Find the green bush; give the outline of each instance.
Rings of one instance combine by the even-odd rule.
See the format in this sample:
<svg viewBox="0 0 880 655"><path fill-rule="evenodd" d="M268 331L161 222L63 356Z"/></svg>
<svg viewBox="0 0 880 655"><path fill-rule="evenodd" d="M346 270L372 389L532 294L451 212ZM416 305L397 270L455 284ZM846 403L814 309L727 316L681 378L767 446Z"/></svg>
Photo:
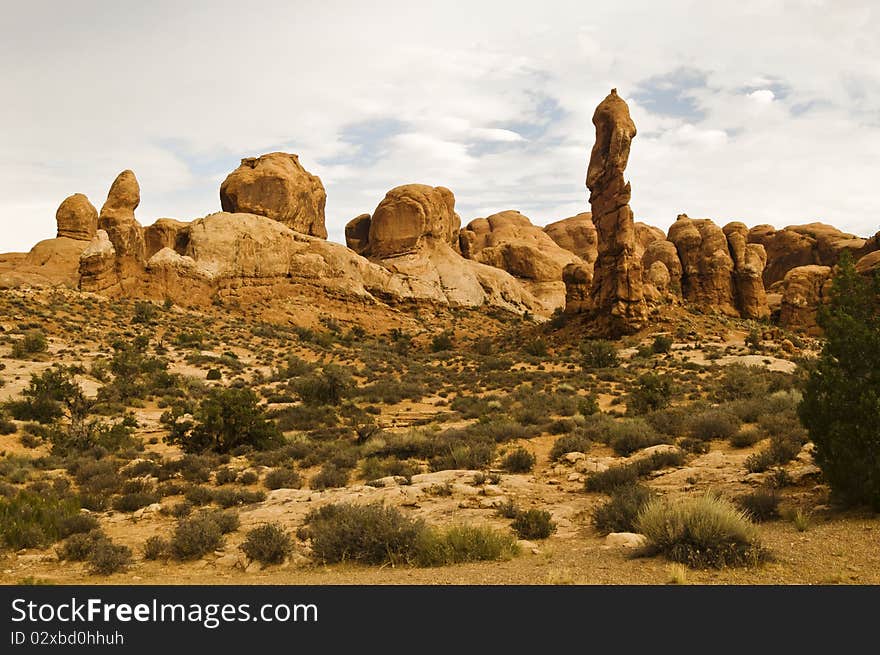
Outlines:
<svg viewBox="0 0 880 655"><path fill-rule="evenodd" d="M466 562L489 561L509 558L518 552L518 547L512 535L487 527L460 524L443 529L427 528L421 531L414 547L414 563L420 566L440 566Z"/></svg>
<svg viewBox="0 0 880 655"><path fill-rule="evenodd" d="M184 408L178 407L162 415L163 421L171 430L166 440L172 444L178 444L188 453L210 450L223 453L245 445L260 449L264 449L279 445L282 439L280 431L275 423L267 418L259 406L256 394L249 388L229 388L217 387L208 391L196 410L192 421L182 419Z"/></svg>
<svg viewBox="0 0 880 655"><path fill-rule="evenodd" d="M580 345L581 361L583 368L588 369L617 367L620 363L616 348L612 342L604 340L585 340Z"/></svg>
<svg viewBox="0 0 880 655"><path fill-rule="evenodd" d="M198 559L204 555L221 547L223 543L223 534L217 522L207 515L198 515L180 520L174 530L170 542L170 553L175 559L182 560Z"/></svg>
<svg viewBox="0 0 880 655"><path fill-rule="evenodd" d="M306 405L339 405L343 399L350 393L353 386L350 373L344 368L336 365L327 365L318 373L301 378L293 383L294 389Z"/></svg>
<svg viewBox="0 0 880 655"><path fill-rule="evenodd" d="M263 564L281 564L292 549L292 539L288 532L279 523L267 523L248 530L245 540L240 547L246 556Z"/></svg>
<svg viewBox="0 0 880 655"><path fill-rule="evenodd" d="M667 438L657 433L651 425L642 418L622 419L611 424L607 433L608 442L617 455L628 455L643 448L667 442Z"/></svg>
<svg viewBox="0 0 880 655"><path fill-rule="evenodd" d="M718 567L754 564L766 558L767 553L760 543L756 527L743 512L726 500L716 496L706 495L699 497L686 497L671 501L664 499L656 499L649 502L640 513L636 522L638 532L645 535L649 548L664 555L669 559L693 567Z"/></svg>
<svg viewBox="0 0 880 655"><path fill-rule="evenodd" d="M264 478L264 485L267 489L274 490L283 488L290 489L299 489L302 485L302 478L293 468L277 468L269 471Z"/></svg>
<svg viewBox="0 0 880 655"><path fill-rule="evenodd" d="M669 335L656 335L651 346L653 353L657 354L661 354L670 352L673 342L673 340Z"/></svg>
<svg viewBox="0 0 880 655"><path fill-rule="evenodd" d="M763 437L760 431L753 426L746 426L741 428L730 437L730 444L736 448L746 448L752 446L760 441Z"/></svg>
<svg viewBox="0 0 880 655"><path fill-rule="evenodd" d="M59 498L51 494L38 493L20 490L14 496L0 497L0 544L13 550L42 546L53 542L63 535L66 522L79 513L78 503L72 498Z"/></svg>
<svg viewBox="0 0 880 655"><path fill-rule="evenodd" d="M721 439L729 439L736 433L740 426L740 421L737 416L724 410L716 409L709 409L694 416L689 422L689 433L695 438L704 440Z"/></svg>
<svg viewBox="0 0 880 655"><path fill-rule="evenodd" d="M746 512L753 521L760 522L767 521L779 517L779 507L780 498L779 494L775 489L769 488L767 489L760 489L750 493L741 496L736 499L737 505Z"/></svg>
<svg viewBox="0 0 880 655"><path fill-rule="evenodd" d="M317 559L329 563L348 561L370 564L397 564L411 562L420 536L426 526L421 520L409 518L396 509L379 504L361 505L342 503L328 505L309 512L299 536L311 540L312 552Z"/></svg>
<svg viewBox="0 0 880 655"><path fill-rule="evenodd" d="M212 368L208 370L206 376L206 380L214 381L222 379L222 374L219 368Z"/></svg>
<svg viewBox="0 0 880 655"><path fill-rule="evenodd" d="M570 452L579 452L584 453L588 452L591 447L592 443L590 439L579 432L564 435L556 439L550 451L549 456L552 461L557 461Z"/></svg>
<svg viewBox="0 0 880 655"><path fill-rule="evenodd" d="M627 484L617 487L612 491L610 501L594 509L592 516L593 523L600 534L607 534L613 532L634 532L637 518L639 513L652 497L652 492L648 487L638 484Z"/></svg>
<svg viewBox="0 0 880 655"><path fill-rule="evenodd" d="M452 335L447 331L446 331L434 336L431 343L431 348L432 352L437 352L448 351L452 349L454 345Z"/></svg>
<svg viewBox="0 0 880 655"><path fill-rule="evenodd" d="M13 358L20 359L35 354L48 351L48 342L44 333L40 330L33 329L25 332L22 338L13 342L11 355Z"/></svg>
<svg viewBox="0 0 880 655"><path fill-rule="evenodd" d="M518 536L522 539L543 539L549 537L556 529L556 525L552 520L551 513L545 510L531 509L519 512L514 519L511 526Z"/></svg>
<svg viewBox="0 0 880 655"><path fill-rule="evenodd" d="M661 409L669 405L672 394L672 382L668 376L647 373L639 377L637 384L629 394L626 400L628 411L636 414L640 414Z"/></svg>
<svg viewBox="0 0 880 655"><path fill-rule="evenodd" d="M114 544L108 540L104 540L96 543L88 558L89 568L89 572L94 575L109 575L126 569L132 562L132 553L130 548L126 546Z"/></svg>
<svg viewBox="0 0 880 655"><path fill-rule="evenodd" d="M108 541L109 539L105 533L97 528L87 533L74 534L67 539L55 550L59 560L80 562L88 560L94 549L97 544L102 541Z"/></svg>
<svg viewBox="0 0 880 655"><path fill-rule="evenodd" d="M684 461L684 454L678 450L668 450L641 457L629 463L611 467L604 471L591 474L586 480L584 488L588 491L611 493L619 487L636 484L640 476L644 476L654 471L669 467L680 466Z"/></svg>
<svg viewBox="0 0 880 655"><path fill-rule="evenodd" d="M170 551L170 545L169 541L157 535L155 535L148 538L145 542L143 548L144 558L147 560L157 560L166 557Z"/></svg>
<svg viewBox="0 0 880 655"><path fill-rule="evenodd" d="M311 478L310 483L310 488L317 490L332 488L340 488L346 486L348 482L350 474L350 470L345 468L341 468L332 463L327 462L320 471Z"/></svg>
<svg viewBox="0 0 880 655"><path fill-rule="evenodd" d="M536 458L531 452L520 446L506 455L501 463L501 467L505 470L511 473L526 473L531 471L535 464Z"/></svg>

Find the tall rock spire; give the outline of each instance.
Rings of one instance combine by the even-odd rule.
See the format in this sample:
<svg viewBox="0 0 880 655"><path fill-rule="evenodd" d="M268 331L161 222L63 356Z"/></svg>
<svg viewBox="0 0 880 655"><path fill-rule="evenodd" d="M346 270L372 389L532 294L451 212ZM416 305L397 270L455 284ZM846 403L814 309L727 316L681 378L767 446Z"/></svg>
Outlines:
<svg viewBox="0 0 880 655"><path fill-rule="evenodd" d="M592 150L585 184L589 188L592 214L598 237L598 257L595 264L591 298L591 309L597 330L612 336L633 332L643 326L647 317L647 307L643 292L641 263L637 252L633 213L629 205L631 194L630 184L624 180L624 173L628 160L631 142L637 132L625 101L618 96L616 88L596 108L592 121L596 128L596 141Z"/></svg>

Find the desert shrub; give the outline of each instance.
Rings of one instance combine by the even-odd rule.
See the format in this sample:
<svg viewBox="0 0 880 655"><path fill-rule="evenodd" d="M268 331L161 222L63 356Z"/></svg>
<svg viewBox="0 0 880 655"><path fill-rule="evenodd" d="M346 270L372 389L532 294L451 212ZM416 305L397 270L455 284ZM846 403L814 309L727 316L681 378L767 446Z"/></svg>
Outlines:
<svg viewBox="0 0 880 655"><path fill-rule="evenodd" d="M210 380L213 381L222 379L222 374L219 368L212 368L208 370L206 376L206 380Z"/></svg>
<svg viewBox="0 0 880 655"><path fill-rule="evenodd" d="M514 519L511 526L518 536L522 539L543 539L549 537L556 529L556 525L552 520L551 513L545 510L531 509L519 512Z"/></svg>
<svg viewBox="0 0 880 655"><path fill-rule="evenodd" d="M692 410L681 407L665 407L665 408L645 413L642 417L658 432L673 437L682 435L685 431L687 420Z"/></svg>
<svg viewBox="0 0 880 655"><path fill-rule="evenodd" d="M434 336L431 342L431 352L439 352L452 350L454 343L451 335L447 330Z"/></svg>
<svg viewBox="0 0 880 655"><path fill-rule="evenodd" d="M699 497L686 497L671 501L664 499L656 499L649 502L640 513L637 520L637 530L647 538L648 547L673 561L682 563L692 567L718 567L754 564L766 558L767 554L759 541L757 529L744 513L727 500L716 496L706 495Z"/></svg>
<svg viewBox="0 0 880 655"><path fill-rule="evenodd" d="M611 467L604 471L591 474L586 480L584 488L588 491L610 493L619 487L636 484L639 478L659 469L681 465L684 460L684 454L678 450L669 450L655 453L645 457L641 457L629 463Z"/></svg>
<svg viewBox="0 0 880 655"><path fill-rule="evenodd" d="M217 470L215 474L215 483L220 486L235 482L238 477L238 472L229 467L224 467Z"/></svg>
<svg viewBox="0 0 880 655"><path fill-rule="evenodd" d="M245 485L255 484L259 480L257 473L252 471L245 471L238 475L237 480L236 480L238 484Z"/></svg>
<svg viewBox="0 0 880 655"><path fill-rule="evenodd" d="M89 532L98 528L98 522L96 518L90 514L78 513L60 520L58 524L58 530L59 536L63 538L71 535Z"/></svg>
<svg viewBox="0 0 880 655"><path fill-rule="evenodd" d="M516 503L512 499L508 498L507 500L496 508L497 515L503 518L513 519L520 513L520 509Z"/></svg>
<svg viewBox="0 0 880 655"><path fill-rule="evenodd" d="M661 335L656 335L651 345L652 352L656 354L661 354L670 352L674 340L669 336L660 334Z"/></svg>
<svg viewBox="0 0 880 655"><path fill-rule="evenodd" d="M72 517L80 513L77 501L70 498L59 498L52 494L38 493L21 490L14 495L0 498L0 544L11 549L32 548L54 542L63 534L63 526Z"/></svg>
<svg viewBox="0 0 880 655"><path fill-rule="evenodd" d="M721 439L728 439L734 435L741 425L737 416L724 410L716 409L709 409L694 416L689 422L689 433L695 438L704 440Z"/></svg>
<svg viewBox="0 0 880 655"><path fill-rule="evenodd" d="M127 568L132 563L132 553L130 548L124 545L114 544L109 540L101 540L96 543L88 558L89 568L89 572L94 575L109 575L118 572Z"/></svg>
<svg viewBox="0 0 880 655"><path fill-rule="evenodd" d="M723 368L723 372L714 390L713 396L716 401L720 402L759 397L766 395L769 387L765 372L761 367L753 366L746 366L739 364L731 364Z"/></svg>
<svg viewBox="0 0 880 655"><path fill-rule="evenodd" d="M368 457L362 463L360 472L363 478L367 480L374 480L390 476L401 476L406 478L410 478L420 472L421 468L418 464L410 461L402 461L393 455L384 458L374 457Z"/></svg>
<svg viewBox="0 0 880 655"><path fill-rule="evenodd" d="M284 488L291 489L299 489L302 485L302 478L293 468L277 468L269 471L264 478L264 486L268 489L272 490Z"/></svg>
<svg viewBox="0 0 880 655"><path fill-rule="evenodd" d="M338 425L339 417L333 407L326 405L310 405L302 404L283 409L277 415L277 422L279 429L283 431L300 430L310 430L323 427L332 427Z"/></svg>
<svg viewBox="0 0 880 655"><path fill-rule="evenodd" d="M607 368L619 366L619 359L616 348L612 342L604 340L585 340L580 344L581 364L586 369Z"/></svg>
<svg viewBox="0 0 880 655"><path fill-rule="evenodd" d="M646 412L660 410L669 404L672 393L672 382L668 376L647 373L639 377L636 385L628 395L626 400L628 411L637 414L642 414Z"/></svg>
<svg viewBox="0 0 880 655"><path fill-rule="evenodd" d="M212 521L218 526L220 531L223 535L236 531L240 525L240 519L238 513L233 510L201 510L195 517Z"/></svg>
<svg viewBox="0 0 880 655"><path fill-rule="evenodd" d="M710 448L710 444L704 440L692 437L682 437L676 441L677 447L686 452L696 454L704 454L709 452Z"/></svg>
<svg viewBox="0 0 880 655"><path fill-rule="evenodd" d="M13 358L20 359L35 354L48 351L48 342L46 336L41 330L31 329L24 333L22 338L13 342L11 355Z"/></svg>
<svg viewBox="0 0 880 655"><path fill-rule="evenodd" d="M429 467L433 471L461 469L476 470L487 468L494 457L495 448L493 444L480 443L464 444L450 445L448 452L432 457L429 462Z"/></svg>
<svg viewBox="0 0 880 655"><path fill-rule="evenodd" d="M593 511L592 522L601 535L613 532L634 532L638 514L652 497L652 493L649 488L640 484L627 484L617 487L612 491L610 500Z"/></svg>
<svg viewBox="0 0 880 655"><path fill-rule="evenodd" d="M251 529L247 532L245 540L240 547L246 556L263 564L281 564L292 549L292 540L290 534L278 523L267 523Z"/></svg>
<svg viewBox="0 0 880 655"><path fill-rule="evenodd" d="M17 427L15 423L9 419L4 410L0 407L0 435L6 435L13 434L17 431Z"/></svg>
<svg viewBox="0 0 880 655"><path fill-rule="evenodd" d="M577 412L584 416L590 416L598 413L600 408L599 407L598 401L594 394L590 393L577 399Z"/></svg>
<svg viewBox="0 0 880 655"><path fill-rule="evenodd" d="M353 385L350 374L345 368L335 365L327 365L318 373L303 377L294 382L293 387L304 403L308 405L339 405L343 399L350 393Z"/></svg>
<svg viewBox="0 0 880 655"><path fill-rule="evenodd" d="M183 407L176 407L162 415L163 423L169 427L170 433L166 440L170 443L179 445L187 452L200 452L208 450L224 453L243 445L263 449L278 445L281 440L281 434L276 424L268 418L259 406L256 394L250 389L217 387L209 390L194 413L193 420L183 419Z"/></svg>
<svg viewBox="0 0 880 655"><path fill-rule="evenodd" d="M779 517L779 509L780 495L775 489L769 488L767 489L760 489L750 493L742 495L736 499L736 504L749 515L752 520L756 522L761 522L770 520Z"/></svg>
<svg viewBox="0 0 880 655"><path fill-rule="evenodd" d="M143 545L143 552L145 560L157 560L166 557L170 551L170 545L169 541L157 535L155 535L148 538Z"/></svg>
<svg viewBox="0 0 880 655"><path fill-rule="evenodd" d="M321 469L321 470L310 479L310 488L317 490L331 488L340 488L345 486L348 482L350 474L350 470L345 468L341 468L332 463L327 462Z"/></svg>
<svg viewBox="0 0 880 655"><path fill-rule="evenodd" d="M107 535L99 529L95 529L86 533L75 534L66 539L60 546L56 548L56 554L59 560L80 562L85 561L90 557L97 543L108 540Z"/></svg>
<svg viewBox="0 0 880 655"><path fill-rule="evenodd" d="M112 503L113 510L124 512L133 512L154 503L158 502L159 497L156 493L140 491L138 492L126 493L115 498Z"/></svg>
<svg viewBox="0 0 880 655"><path fill-rule="evenodd" d="M308 513L300 536L311 540L312 551L317 559L328 563L351 561L367 564L403 563L412 561L416 545L426 525L420 520L409 518L399 510L379 504L359 505L342 503L326 505Z"/></svg>
<svg viewBox="0 0 880 655"><path fill-rule="evenodd" d="M213 501L220 506L225 508L262 502L266 499L266 494L262 491L252 491L241 488L234 488L224 487L213 491Z"/></svg>
<svg viewBox="0 0 880 655"><path fill-rule="evenodd" d="M421 531L415 544L413 560L418 566L439 566L465 562L490 561L507 558L516 554L518 547L512 535L487 527L459 524L443 529L426 528Z"/></svg>
<svg viewBox="0 0 880 655"><path fill-rule="evenodd" d="M64 415L65 410L83 407L86 401L79 386L74 379L71 368L55 365L40 373L32 374L28 387L22 391L22 399L8 402L5 407L16 420L29 421L36 421L43 424L49 423Z"/></svg>
<svg viewBox="0 0 880 655"><path fill-rule="evenodd" d="M583 453L588 452L592 444L591 440L584 435L578 432L570 434L564 435L556 439L550 451L549 456L552 461L557 461L563 457L566 453L573 452L579 452Z"/></svg>
<svg viewBox="0 0 880 655"><path fill-rule="evenodd" d="M204 486L194 485L186 489L184 495L187 501L193 505L200 506L211 503L214 499L215 495L213 490Z"/></svg>
<svg viewBox="0 0 880 655"><path fill-rule="evenodd" d="M523 345L522 350L527 354L534 357L546 357L548 350L546 341L539 337L527 342Z"/></svg>
<svg viewBox="0 0 880 655"><path fill-rule="evenodd" d="M617 455L627 455L644 448L666 442L666 437L657 433L649 423L642 418L636 419L623 419L610 424L607 436L608 442Z"/></svg>
<svg viewBox="0 0 880 655"><path fill-rule="evenodd" d="M182 560L198 559L204 555L221 547L223 543L223 536L219 524L208 515L198 515L180 520L174 530L170 542L170 553L175 559Z"/></svg>
<svg viewBox="0 0 880 655"><path fill-rule="evenodd" d="M536 458L530 451L522 447L518 447L506 455L501 462L501 467L505 470L511 473L526 473L532 470L535 464Z"/></svg>
<svg viewBox="0 0 880 655"><path fill-rule="evenodd" d="M749 456L745 462L746 469L752 473L764 472L775 466L781 466L792 460L799 452L802 446L799 441L793 441L785 437L776 437L771 437L769 446L759 452Z"/></svg>
<svg viewBox="0 0 880 655"><path fill-rule="evenodd" d="M755 444L761 440L763 436L759 430L753 426L743 426L730 437L729 441L732 446L736 448L746 448Z"/></svg>

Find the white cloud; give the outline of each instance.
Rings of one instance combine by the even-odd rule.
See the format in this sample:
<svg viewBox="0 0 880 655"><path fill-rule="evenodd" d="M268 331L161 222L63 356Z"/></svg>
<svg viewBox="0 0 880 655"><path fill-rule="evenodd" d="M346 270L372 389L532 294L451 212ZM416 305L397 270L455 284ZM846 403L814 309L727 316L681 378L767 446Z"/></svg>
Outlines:
<svg viewBox="0 0 880 655"><path fill-rule="evenodd" d="M639 130L628 170L637 217L665 227L680 213L779 225L821 219L862 234L877 231L880 201L875 192L880 144L879 19L870 2L754 2L746 5L634 2L618 5L556 0L530 5L496 1L456 3L265 1L258 12L238 1L125 3L87 0L75 3L32 2L5 9L0 58L5 100L0 105L0 250L24 249L54 233L54 209L67 194L84 191L99 208L116 173L132 167L142 184L141 222L148 223L161 216L191 218L219 209L219 180L243 158L280 148L299 153L306 168L322 176L328 193L327 220L331 237L340 240L347 219L374 208L389 188L414 181L453 188L463 220L515 207L542 224L587 208L584 174L594 134L590 116L612 85L629 100L640 82L684 69L705 73L705 85L687 91L699 115L660 115L634 101L629 102ZM393 121L402 127L360 150L376 156L357 159L358 148L344 140L346 126L374 121Z"/></svg>

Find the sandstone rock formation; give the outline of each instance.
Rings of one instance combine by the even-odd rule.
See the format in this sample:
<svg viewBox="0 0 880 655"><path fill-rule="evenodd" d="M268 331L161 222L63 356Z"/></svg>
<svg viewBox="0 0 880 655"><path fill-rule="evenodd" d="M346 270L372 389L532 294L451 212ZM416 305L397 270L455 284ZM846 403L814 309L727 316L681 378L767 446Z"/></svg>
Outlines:
<svg viewBox="0 0 880 655"><path fill-rule="evenodd" d="M800 329L817 335L820 331L816 322L817 309L827 297L830 286L832 267L817 265L808 265L794 268L787 272L781 284L782 293L779 320L781 326Z"/></svg>
<svg viewBox="0 0 880 655"><path fill-rule="evenodd" d="M83 241L90 241L96 234L98 222L98 214L96 209L84 194L77 193L66 198L61 204L56 212L57 232L57 238L66 238Z"/></svg>
<svg viewBox="0 0 880 655"><path fill-rule="evenodd" d="M382 258L394 257L417 251L422 247L434 243L444 243L457 250L460 219L454 210L454 196L448 188L418 184L406 184L390 190L379 204L369 220L367 243L364 251L369 257Z"/></svg>
<svg viewBox="0 0 880 655"><path fill-rule="evenodd" d="M665 297L681 297L682 293L681 283L682 273L682 267L675 244L665 239L652 241L646 246L641 260L644 280L646 284L645 293L648 298L655 301Z"/></svg>
<svg viewBox="0 0 880 655"><path fill-rule="evenodd" d="M593 267L585 263L575 263L567 265L563 271L563 282L565 286L565 302L564 309L567 314L588 313L592 306L591 298L593 278Z"/></svg>
<svg viewBox="0 0 880 655"><path fill-rule="evenodd" d="M870 253L860 258L855 264L856 271L861 274L868 275L873 274L880 269L880 250Z"/></svg>
<svg viewBox="0 0 880 655"><path fill-rule="evenodd" d="M722 229L727 238L728 247L733 263L733 277L736 305L742 317L755 319L766 319L770 314L762 276L767 260L766 253L762 245L748 242L748 228L742 222L731 222Z"/></svg>
<svg viewBox="0 0 880 655"><path fill-rule="evenodd" d="M116 251L106 231L98 230L95 237L81 255L79 261L79 286L81 290L112 295L116 295L122 292L116 265Z"/></svg>
<svg viewBox="0 0 880 655"><path fill-rule="evenodd" d="M685 214L681 214L669 230L669 239L676 247L682 267L682 290L684 298L693 305L705 310L718 311L733 316L739 313L735 305L735 295L733 281L734 264L729 252L727 238L722 230L709 219L691 219Z"/></svg>
<svg viewBox="0 0 880 655"><path fill-rule="evenodd" d="M560 247L576 255L592 268L597 256L598 239L596 229L590 212L584 212L574 216L546 225L544 231Z"/></svg>
<svg viewBox="0 0 880 655"><path fill-rule="evenodd" d="M468 258L506 271L523 282L532 293L550 306L562 308L565 302L565 287L563 281L563 269L570 264L583 263L575 254L562 248L542 229L532 224L529 218L517 211L509 210L483 218L474 219L460 232L459 241L462 254Z"/></svg>
<svg viewBox="0 0 880 655"><path fill-rule="evenodd" d="M647 306L643 295L641 261L636 251L637 242L632 211L629 206L631 188L624 178L632 138L636 136L636 128L629 114L628 106L617 94L615 88L598 106L592 119L596 129L596 141L592 150L586 180L589 189L593 222L598 230L597 259L594 269L592 292L592 311L598 329L612 335L631 332L641 327L647 318Z"/></svg>
<svg viewBox="0 0 880 655"><path fill-rule="evenodd" d="M371 219L370 214L361 214L347 223L345 227L345 233L346 245L358 254L363 254L369 239L369 234Z"/></svg>
<svg viewBox="0 0 880 655"><path fill-rule="evenodd" d="M141 225L136 219L134 213L140 202L140 191L138 182L132 170L126 170L119 174L112 184L100 213L98 223L99 229L105 231L114 248L116 259L115 265L119 283L125 291L135 292L138 277L146 259L144 231Z"/></svg>
<svg viewBox="0 0 880 655"><path fill-rule="evenodd" d="M794 225L778 230L769 225L759 225L749 229L748 242L764 245L767 257L767 264L763 274L765 287L783 279L788 271L800 266L812 265L831 266L836 265L842 252L847 249L857 258L875 249L866 240L821 223L812 223L804 225Z"/></svg>
<svg viewBox="0 0 880 655"><path fill-rule="evenodd" d="M298 232L322 238L327 238L324 213L326 200L326 194L320 179L306 171L295 154L276 152L257 157L242 159L239 167L227 176L220 188L221 206L224 212L257 214L273 219Z"/></svg>
<svg viewBox="0 0 880 655"><path fill-rule="evenodd" d="M188 224L174 219L166 218L160 218L144 229L145 253L145 258L148 260L156 253L165 248L175 249L179 246L178 239L184 234Z"/></svg>

